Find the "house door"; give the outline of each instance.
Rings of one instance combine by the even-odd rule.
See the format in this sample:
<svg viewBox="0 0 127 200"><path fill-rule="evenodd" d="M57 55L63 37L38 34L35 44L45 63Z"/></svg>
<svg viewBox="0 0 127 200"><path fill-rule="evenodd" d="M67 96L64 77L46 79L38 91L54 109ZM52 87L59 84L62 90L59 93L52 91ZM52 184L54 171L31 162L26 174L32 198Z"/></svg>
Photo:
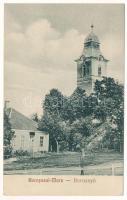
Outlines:
<svg viewBox="0 0 127 200"><path fill-rule="evenodd" d="M31 132L29 133L30 139L30 152L33 156L34 150L34 144L35 132Z"/></svg>

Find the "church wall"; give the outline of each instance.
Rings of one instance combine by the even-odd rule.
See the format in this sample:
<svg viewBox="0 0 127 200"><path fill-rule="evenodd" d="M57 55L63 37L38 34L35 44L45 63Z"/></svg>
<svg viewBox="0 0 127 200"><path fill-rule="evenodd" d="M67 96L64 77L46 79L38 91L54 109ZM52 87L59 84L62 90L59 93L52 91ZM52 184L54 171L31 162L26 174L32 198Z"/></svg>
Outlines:
<svg viewBox="0 0 127 200"><path fill-rule="evenodd" d="M107 63L103 61L99 61L95 59L93 59L92 62L92 74L93 78L94 76L98 79L99 79L98 72L98 67L101 66L101 76L106 76L107 72L106 68L108 67L106 67Z"/></svg>
<svg viewBox="0 0 127 200"><path fill-rule="evenodd" d="M79 81L78 82L77 86L85 90L88 95L91 93L92 89L92 79L91 79L87 81L82 79L82 82L81 80Z"/></svg>
<svg viewBox="0 0 127 200"><path fill-rule="evenodd" d="M103 76L106 76L107 72L107 63L103 61L99 61L94 59L93 61L92 59L92 93L94 90L94 88L96 80L97 80L101 81ZM101 66L101 76L98 76L98 67Z"/></svg>
<svg viewBox="0 0 127 200"><path fill-rule="evenodd" d="M83 78L81 74L82 74L81 64L80 60L77 64L77 86L83 89L85 89L88 95L93 92L94 92L94 88L95 82L96 80L100 80L101 81L103 76L107 76L106 75L107 62L96 60L98 59L91 59L91 63L90 74L92 75L91 78L92 79L87 80L84 78ZM101 66L101 76L98 76L98 67Z"/></svg>

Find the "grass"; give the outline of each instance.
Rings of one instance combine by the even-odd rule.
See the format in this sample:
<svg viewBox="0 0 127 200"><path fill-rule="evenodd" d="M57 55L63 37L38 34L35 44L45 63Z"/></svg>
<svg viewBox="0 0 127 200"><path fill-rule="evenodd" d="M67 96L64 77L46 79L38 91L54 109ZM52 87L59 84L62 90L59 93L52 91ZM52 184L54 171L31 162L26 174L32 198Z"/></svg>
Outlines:
<svg viewBox="0 0 127 200"><path fill-rule="evenodd" d="M80 165L80 153L74 152L76 153L58 153L60 154L52 153L48 153L39 158L27 158L19 160L4 164L4 171L17 170L21 170L36 169L40 169L48 167L76 167ZM85 162L85 166L92 165L96 165L101 164L106 162L117 161L123 161L123 155L119 153L113 152L109 152L111 153L94 153L92 156L88 155L85 159L84 164Z"/></svg>

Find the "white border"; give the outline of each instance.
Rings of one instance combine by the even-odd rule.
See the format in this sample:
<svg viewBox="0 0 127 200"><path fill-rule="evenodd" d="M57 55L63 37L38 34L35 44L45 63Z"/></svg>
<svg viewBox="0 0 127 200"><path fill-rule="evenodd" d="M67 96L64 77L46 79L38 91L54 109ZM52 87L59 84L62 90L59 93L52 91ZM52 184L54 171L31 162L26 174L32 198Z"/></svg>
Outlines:
<svg viewBox="0 0 127 200"><path fill-rule="evenodd" d="M0 88L1 86L0 91L0 154L1 152L0 159L0 199L18 200L23 199L23 200L28 199L50 199L54 200L59 199L74 199L72 200L79 199L84 199L93 200L91 199L100 200L108 200L106 199L112 200L116 200L118 199L123 200L127 199L127 157L126 159L127 151L127 145L126 147L127 139L127 112L125 112L125 136L124 142L125 146L124 159L124 196L115 197L113 196L81 196L83 197L75 196L67 197L63 196L57 197L53 196L48 197L42 196L36 196L18 197L20 196L14 197L4 196L2 195L3 191L3 158L2 154L3 154L2 148L3 144L3 137L1 133L2 133L3 125L3 66L4 62L3 57L3 44L4 34L3 36L4 28L3 26L4 22L4 3L34 3L32 4L39 3L107 3L111 4L116 3L125 3L125 7L127 7L127 5L126 0L103 0L99 1L95 0L72 0L74 1L68 0L35 0L4 0L0 1ZM125 78L125 95L126 93L127 94L127 80ZM126 96L125 99L125 111L127 110L127 95ZM125 9L125 20L127 16L126 10L127 12L127 9ZM127 71L126 66L125 68L125 73L127 76ZM125 26L125 34L127 31L127 26ZM127 42L125 39L125 47L126 47L127 47ZM127 53L126 48L125 48L125 56ZM125 66L127 63L125 59ZM13 181L12 179L12 183L13 185Z"/></svg>
<svg viewBox="0 0 127 200"><path fill-rule="evenodd" d="M0 88L1 86L0 91L0 194L2 194L3 186L3 174L2 176L3 172L3 133L2 135L3 131L3 36L4 32L3 23L3 3L0 2L0 42L1 40L0 45Z"/></svg>
<svg viewBox="0 0 127 200"><path fill-rule="evenodd" d="M76 4L83 3L89 3L87 4L92 3L102 3L100 4L105 3L110 3L108 4L118 3L125 3L125 0L111 0L113 1L109 0L100 0L102 1L96 0L2 0L3 3L27 3L25 4L30 3L34 3L32 4L41 3L60 3L58 4L62 3L66 4L64 3L78 3Z"/></svg>

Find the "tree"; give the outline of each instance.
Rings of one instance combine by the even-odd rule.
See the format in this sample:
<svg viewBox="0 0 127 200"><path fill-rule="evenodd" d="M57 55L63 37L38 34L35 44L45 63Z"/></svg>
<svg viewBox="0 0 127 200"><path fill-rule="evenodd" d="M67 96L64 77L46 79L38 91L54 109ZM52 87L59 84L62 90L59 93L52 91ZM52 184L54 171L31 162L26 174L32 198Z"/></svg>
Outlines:
<svg viewBox="0 0 127 200"><path fill-rule="evenodd" d="M5 110L4 112L4 156L5 158L10 157L11 157L12 153L12 147L11 142L14 135L14 133L11 129L11 126L9 118L7 113L6 112Z"/></svg>
<svg viewBox="0 0 127 200"><path fill-rule="evenodd" d="M102 121L103 123L106 119L107 115L107 111L105 106L101 105L97 106L94 108L94 118L96 118Z"/></svg>
<svg viewBox="0 0 127 200"><path fill-rule="evenodd" d="M75 118L75 115L73 111L73 106L71 100L70 102L70 97L64 97L63 110L62 108L61 114L61 118L64 122L65 121L73 122Z"/></svg>
<svg viewBox="0 0 127 200"><path fill-rule="evenodd" d="M65 139L63 128L61 124L62 124L63 120L63 110L64 104L66 99L59 90L55 89L52 89L45 97L45 99L43 103L44 114L42 117L42 118L39 123L39 129L43 130L49 133L49 141L50 151L56 151L58 152L60 148L60 143L64 141Z"/></svg>
<svg viewBox="0 0 127 200"><path fill-rule="evenodd" d="M39 122L39 118L37 113L33 113L31 117L32 120L38 123Z"/></svg>
<svg viewBox="0 0 127 200"><path fill-rule="evenodd" d="M121 153L123 151L123 147L124 133L124 105L122 101L121 104L120 104L118 109L115 109L111 117L111 120L112 122L115 126L113 130L111 131L115 134L112 136L114 136L113 138L115 142L117 145L117 151L118 149Z"/></svg>
<svg viewBox="0 0 127 200"><path fill-rule="evenodd" d="M85 148L86 143L84 142L88 139L86 138L89 137L92 133L92 129L91 125L87 122L86 121L85 119L81 118L76 120L71 124L71 128L68 143L69 141L69 148L70 146L69 150L76 150L77 148L77 147L81 150L83 148Z"/></svg>
<svg viewBox="0 0 127 200"><path fill-rule="evenodd" d="M77 119L82 118L80 117L85 117L90 114L89 109L88 102L88 98L86 96L85 90L81 89L82 88L77 87L74 91L72 95L69 97L65 99L65 101L63 109L63 119L68 120L69 120L71 124L72 123Z"/></svg>
<svg viewBox="0 0 127 200"><path fill-rule="evenodd" d="M86 104L86 95L85 90L84 90L80 88L78 86L70 97L70 99L72 106L72 110L74 117L75 120L80 118L85 114L84 111L86 107L85 102Z"/></svg>
<svg viewBox="0 0 127 200"><path fill-rule="evenodd" d="M98 81L98 79L95 84L95 92L97 96L100 101L94 112L94 113L97 118L101 118L104 122L104 120L108 119L111 126L111 130L108 132L107 133L104 139L106 141L108 141L108 144L110 148L114 148L120 151L121 152L123 148L123 144L124 120L124 90L123 85L122 85L117 82L112 78L108 78L104 77L102 81Z"/></svg>
<svg viewBox="0 0 127 200"><path fill-rule="evenodd" d="M48 114L45 114L42 118L39 123L39 129L41 130L49 133L49 145L50 151L54 151L59 152L59 145L60 141L62 141L64 137L64 133L60 123L60 121L57 117L57 116L54 115L54 117Z"/></svg>
<svg viewBox="0 0 127 200"><path fill-rule="evenodd" d="M123 85L122 85L117 82L114 82L116 81L112 78L108 77L103 77L103 80L99 81L100 80L96 80L94 90L95 88L95 93L100 100L103 101L106 99L104 98L108 99L109 99L109 98L114 100L114 104L115 102L117 106L121 101L122 99L123 101Z"/></svg>
<svg viewBox="0 0 127 200"><path fill-rule="evenodd" d="M45 113L47 113L51 115L55 115L59 116L57 115L61 116L63 107L64 97L61 92L57 89L53 89L49 91L51 92L45 96L45 99L42 106L43 106L44 112Z"/></svg>
<svg viewBox="0 0 127 200"><path fill-rule="evenodd" d="M68 97L64 96L58 89L54 89L50 90L49 94L46 95L43 104L44 113L42 118L39 122L40 129L45 131L49 133L50 143L50 151L57 151L67 149L65 150L75 151L79 148L85 148L89 140L89 136L94 132L95 126L92 122L92 118L99 119L101 125L106 122L109 121L111 128L109 129L105 128L107 140L110 146L114 146L114 143L117 143L118 150L123 148L118 144L121 144L123 140L123 99L124 101L123 94L123 86L114 81L114 79L112 78L103 77L103 81L96 80L95 85L95 93L93 93L89 96L86 96L85 90L80 89L82 88L77 87L74 91L72 95ZM115 128L111 127L115 124Z"/></svg>

